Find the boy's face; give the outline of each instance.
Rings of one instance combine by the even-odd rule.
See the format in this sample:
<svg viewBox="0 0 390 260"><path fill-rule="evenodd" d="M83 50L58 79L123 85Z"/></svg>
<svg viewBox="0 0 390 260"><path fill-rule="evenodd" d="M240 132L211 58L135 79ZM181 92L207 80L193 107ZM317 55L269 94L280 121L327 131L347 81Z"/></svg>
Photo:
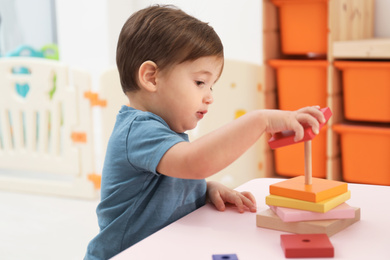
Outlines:
<svg viewBox="0 0 390 260"><path fill-rule="evenodd" d="M212 88L219 77L222 69L223 59L215 56L203 57L193 61L189 61L176 65L166 73L161 73L156 77L157 90L156 95L158 104L155 104L157 109L156 113L165 120L172 130L179 133L195 128L198 122L204 117L208 110L209 105L213 103Z"/></svg>

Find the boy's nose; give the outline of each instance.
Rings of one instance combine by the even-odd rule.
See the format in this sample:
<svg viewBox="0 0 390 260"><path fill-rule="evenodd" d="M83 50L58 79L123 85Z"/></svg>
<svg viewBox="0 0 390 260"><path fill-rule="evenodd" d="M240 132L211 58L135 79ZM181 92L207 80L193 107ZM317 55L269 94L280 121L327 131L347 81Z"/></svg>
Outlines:
<svg viewBox="0 0 390 260"><path fill-rule="evenodd" d="M211 91L204 97L204 102L207 104L212 104L214 100Z"/></svg>

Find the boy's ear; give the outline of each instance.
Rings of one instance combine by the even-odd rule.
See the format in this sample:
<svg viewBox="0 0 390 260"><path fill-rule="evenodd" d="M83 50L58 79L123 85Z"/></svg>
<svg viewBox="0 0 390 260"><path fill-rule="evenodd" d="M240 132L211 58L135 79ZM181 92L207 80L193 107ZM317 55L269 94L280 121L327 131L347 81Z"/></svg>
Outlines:
<svg viewBox="0 0 390 260"><path fill-rule="evenodd" d="M146 61L140 66L138 76L141 87L150 92L155 92L157 88L156 86L157 66L153 61Z"/></svg>

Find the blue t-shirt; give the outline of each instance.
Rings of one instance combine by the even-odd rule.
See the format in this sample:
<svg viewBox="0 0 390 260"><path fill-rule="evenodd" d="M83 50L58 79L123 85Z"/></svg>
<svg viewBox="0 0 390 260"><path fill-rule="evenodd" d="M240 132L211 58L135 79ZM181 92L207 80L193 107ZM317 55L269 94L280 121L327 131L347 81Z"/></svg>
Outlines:
<svg viewBox="0 0 390 260"><path fill-rule="evenodd" d="M129 107L123 106L119 112L116 123L108 144L102 176L101 201L97 208L97 213L100 230L99 234L89 243L85 259L107 259L117 254L155 232L205 204L206 192L206 180L193 180L174 178L160 174L156 170L157 165L167 150L179 142L188 141L188 136L183 133L179 134L172 131L163 119L152 113L140 111Z"/></svg>

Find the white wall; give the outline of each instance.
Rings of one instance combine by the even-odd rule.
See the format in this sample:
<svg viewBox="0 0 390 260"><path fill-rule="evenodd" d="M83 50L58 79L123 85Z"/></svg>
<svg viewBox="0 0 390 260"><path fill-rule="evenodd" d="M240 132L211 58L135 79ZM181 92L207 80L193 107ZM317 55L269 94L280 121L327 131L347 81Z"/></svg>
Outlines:
<svg viewBox="0 0 390 260"><path fill-rule="evenodd" d="M115 64L115 58L116 46L119 33L124 23L133 12L153 4L173 4L203 21L209 22L220 36L225 48L225 58L239 60L257 64L261 62L261 20L261 0L243 0L239 2L232 0L199 0L195 1L191 0L85 0L56 0L57 11L58 39L61 60L72 65L90 70L95 76L94 83L98 82L95 78L105 69Z"/></svg>
<svg viewBox="0 0 390 260"><path fill-rule="evenodd" d="M380 38L390 38L390 0L375 0L375 4L374 31L374 36Z"/></svg>
<svg viewBox="0 0 390 260"><path fill-rule="evenodd" d="M220 37L223 43L225 51L225 58L230 59L244 61L256 64L260 64L262 60L261 53L261 20L262 6L260 0L243 0L239 1L231 0L173 0L133 0L130 4L124 5L133 11L139 10L153 4L173 4L189 14L196 17L201 20L210 24L215 30ZM120 0L122 1L114 1L110 2L113 12L115 9L115 23L111 24L115 26L109 29L116 30L118 25L121 28L125 20L130 16L131 12L125 12L126 8L116 3L119 2L122 4L129 1ZM127 17L123 20L120 16ZM121 24L117 24L120 20L122 20ZM115 40L114 36L109 40Z"/></svg>
<svg viewBox="0 0 390 260"><path fill-rule="evenodd" d="M97 86L97 77L110 65L109 58L109 53L108 49L109 43L107 6L108 0L56 0L56 8L58 35L58 43L60 56L60 60L68 64L91 72L93 76L93 87Z"/></svg>
<svg viewBox="0 0 390 260"><path fill-rule="evenodd" d="M98 85L96 79L101 72L110 67L115 65L115 59L116 45L119 33L124 23L133 12L153 4L173 4L203 21L209 22L220 36L225 48L225 57L229 59L249 62L256 64L261 64L262 58L262 22L262 0L243 0L239 1L233 0L139 0L56 0L58 31L58 37L61 60L72 65L86 69L92 72L94 76L94 86ZM375 37L390 37L390 18L388 14L390 9L390 0L376 0L375 15Z"/></svg>
<svg viewBox="0 0 390 260"><path fill-rule="evenodd" d="M45 45L54 42L56 35L52 34L55 32L55 24L51 17L52 5L51 0L0 0L0 54L4 55L22 45L28 45L39 50Z"/></svg>

